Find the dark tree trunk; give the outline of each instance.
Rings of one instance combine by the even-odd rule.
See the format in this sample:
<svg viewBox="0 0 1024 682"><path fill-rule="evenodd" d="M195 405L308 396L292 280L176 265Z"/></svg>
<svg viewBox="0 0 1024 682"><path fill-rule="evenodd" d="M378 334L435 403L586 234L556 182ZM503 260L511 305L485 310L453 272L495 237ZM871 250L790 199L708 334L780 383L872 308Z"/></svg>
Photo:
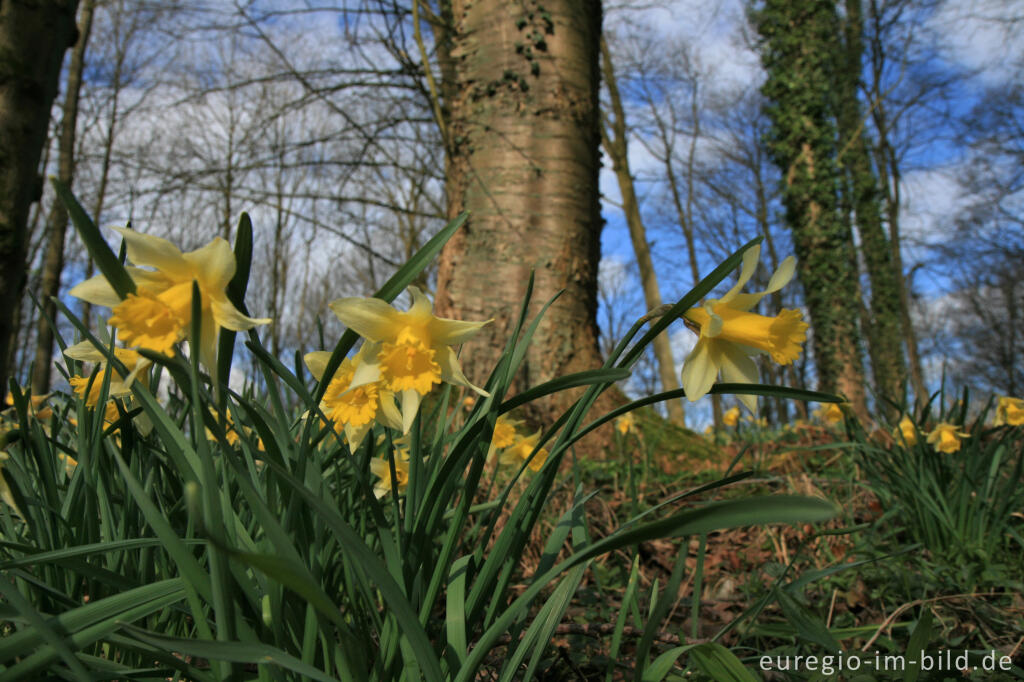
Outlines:
<svg viewBox="0 0 1024 682"><path fill-rule="evenodd" d="M75 15L77 0L0 1L0 358L8 359L15 325L14 315L23 291L25 279L26 223L30 205L41 197L42 183L38 166L50 118L50 108L56 94L64 53L75 41ZM9 368L4 361L0 367L0 388L5 393Z"/></svg>
<svg viewBox="0 0 1024 682"><path fill-rule="evenodd" d="M51 299L58 296L64 263L64 248L68 215L63 203L55 198L48 217L47 226L48 239L43 267L39 297L43 312L38 321L35 360L32 376L32 392L38 395L49 391L52 365L53 331L49 321L56 318L56 303ZM69 187L72 183L75 163L74 154L80 91L85 63L85 56L96 0L84 0L78 27L78 38L73 49L68 69L67 82L58 147L58 178Z"/></svg>

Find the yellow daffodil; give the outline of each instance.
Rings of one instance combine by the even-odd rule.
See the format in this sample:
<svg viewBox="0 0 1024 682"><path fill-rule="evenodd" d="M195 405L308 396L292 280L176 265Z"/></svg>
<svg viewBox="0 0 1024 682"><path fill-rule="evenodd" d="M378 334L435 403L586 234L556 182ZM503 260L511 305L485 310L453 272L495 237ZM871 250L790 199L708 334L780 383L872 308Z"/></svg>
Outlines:
<svg viewBox="0 0 1024 682"><path fill-rule="evenodd" d="M226 288L235 273L236 263L230 245L220 237L197 250L185 253L165 239L123 228L113 228L124 237L128 258L133 264L155 268L151 270L128 266L127 271L136 286L136 292L121 299L102 275L87 280L72 288L71 295L93 304L112 307L110 323L118 329L120 339L129 346L145 348L165 354L172 354L174 345L187 337L191 329L192 282L198 283L201 301L200 359L212 372L216 366L216 346L217 332L221 327L236 331L244 331L272 320L265 318L250 318L241 313L227 298Z"/></svg>
<svg viewBox="0 0 1024 682"><path fill-rule="evenodd" d="M403 429L402 417L395 404L395 394L380 379L353 386L355 375L367 357L373 357L378 348L378 344L366 343L353 357L344 359L332 378L324 394L320 408L337 431L344 433L350 449L354 451L362 442L376 421L392 429ZM316 351L306 355L304 359L312 374L321 381L331 354L325 351Z"/></svg>
<svg viewBox="0 0 1024 682"><path fill-rule="evenodd" d="M961 449L961 439L966 438L970 435L964 432L958 431L956 426L952 424L943 422L936 425L935 429L928 435L927 442L935 447L937 451L945 453L954 453Z"/></svg>
<svg viewBox="0 0 1024 682"><path fill-rule="evenodd" d="M90 341L83 341L67 348L63 353L69 358L83 362L96 363L101 369L89 388L89 376L73 376L69 380L74 390L86 403L88 407L96 407L105 374L110 371L107 361L107 355L98 349ZM108 397L119 397L130 395L132 383L139 377L144 384L148 382L148 376L144 371L151 363L136 351L115 347L113 351L116 358L130 371L125 378L116 372L112 372L108 392Z"/></svg>
<svg viewBox="0 0 1024 682"><path fill-rule="evenodd" d="M1024 400L1016 398L1002 396L997 399L997 405L994 422L994 426L1019 426L1024 424Z"/></svg>
<svg viewBox="0 0 1024 682"><path fill-rule="evenodd" d="M535 434L525 437L518 437L513 445L509 447L500 455L499 462L504 466L521 466L523 462L529 460L528 468L535 472L539 471L546 461L549 453L545 448L536 449L542 432L538 430Z"/></svg>
<svg viewBox="0 0 1024 682"><path fill-rule="evenodd" d="M379 479L374 486L374 494L379 499L392 491L391 465L388 460L375 457L370 460L369 464L371 472ZM409 480L409 457L407 449L396 448L393 458L395 473L395 487L399 493L403 493L407 488Z"/></svg>
<svg viewBox="0 0 1024 682"><path fill-rule="evenodd" d="M83 341L67 348L63 353L70 358L83 362L95 363L99 365L99 371L94 378L87 376L73 376L68 379L73 390L85 403L88 408L96 408L105 376L109 371L111 375L108 391L108 401L104 410L104 420L109 425L115 423L121 416L111 399L118 398L127 399L131 393L131 386L136 379L143 385L148 386L149 377L146 370L152 363L134 350L114 347L113 351L115 356L130 372L127 376L123 377L108 366L107 355L99 350L90 341ZM148 435L152 428L152 423L147 415L139 414L134 419L135 426L143 436Z"/></svg>
<svg viewBox="0 0 1024 682"><path fill-rule="evenodd" d="M823 405L813 413L815 416L827 424L833 425L839 423L843 420L844 416L842 409L839 404L833 403L828 403Z"/></svg>
<svg viewBox="0 0 1024 682"><path fill-rule="evenodd" d="M0 499L16 512L19 517L24 518L24 516L16 503L10 488L6 480L3 470L4 463L9 459L9 455L5 451L0 451Z"/></svg>
<svg viewBox="0 0 1024 682"><path fill-rule="evenodd" d="M517 428L522 422L509 419L503 416L497 418L492 434L491 445L491 451L508 448L513 445L518 437Z"/></svg>
<svg viewBox="0 0 1024 682"><path fill-rule="evenodd" d="M234 422L232 416L230 409L225 412L226 431L225 438L228 444L232 446L236 445L240 439L240 435ZM205 428L207 441L216 441L217 437L209 428ZM261 439L257 439L257 449L261 451L266 450ZM250 427L242 426L242 432L248 435L253 431ZM217 419L217 413L215 410L213 413L215 419Z"/></svg>
<svg viewBox="0 0 1024 682"><path fill-rule="evenodd" d="M904 415L898 424L895 432L903 441L908 447L917 443L917 430L913 421L908 415Z"/></svg>
<svg viewBox="0 0 1024 682"><path fill-rule="evenodd" d="M734 427L738 424L740 416L740 409L737 407L732 407L724 413L722 418L723 424L730 427Z"/></svg>
<svg viewBox="0 0 1024 682"><path fill-rule="evenodd" d="M51 408L44 406L44 404L51 394L47 393L42 395L31 395L28 407L28 415L40 421L48 419L54 414ZM13 393L8 392L5 398L5 407L13 407L14 403L14 398Z"/></svg>
<svg viewBox="0 0 1024 682"><path fill-rule="evenodd" d="M636 431L635 419L632 413L627 413L615 419L615 427L621 435L625 436L627 433Z"/></svg>
<svg viewBox="0 0 1024 682"><path fill-rule="evenodd" d="M70 478L73 475L74 471L78 464L76 460L70 456L64 453L58 453L57 457L60 462L64 464L66 476Z"/></svg>
<svg viewBox="0 0 1024 682"><path fill-rule="evenodd" d="M463 374L452 347L467 341L489 322L468 322L439 318L433 315L431 302L417 287L408 287L413 302L408 312L400 312L382 300L374 298L341 298L330 303L330 307L342 323L376 345L374 357L367 356L358 368L351 382L351 387L380 382L382 386L400 397L403 432L407 432L418 410L421 399L437 384L444 382L469 388L486 397L488 392L471 384Z"/></svg>
<svg viewBox="0 0 1024 682"><path fill-rule="evenodd" d="M765 291L758 293L740 293L743 287L752 276L757 266L761 247L755 245L744 253L741 271L737 283L720 299L709 299L701 306L688 310L683 317L699 331L699 339L686 360L682 372L682 384L689 401L695 401L708 393L720 372L725 382L758 383L758 370L751 356L762 353L768 353L775 362L786 366L799 356L808 328L799 310L784 310L775 318L748 312L757 305L763 297L780 289L788 283L794 274L795 262L792 257L786 258L772 276ZM756 408L756 396L740 395L741 402L753 412Z"/></svg>

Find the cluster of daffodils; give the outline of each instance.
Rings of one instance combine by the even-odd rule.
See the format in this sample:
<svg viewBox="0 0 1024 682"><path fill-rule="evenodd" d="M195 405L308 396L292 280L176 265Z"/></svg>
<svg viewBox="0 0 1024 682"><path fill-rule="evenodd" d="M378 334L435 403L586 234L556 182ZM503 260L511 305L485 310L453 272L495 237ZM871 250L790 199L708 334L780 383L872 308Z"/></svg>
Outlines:
<svg viewBox="0 0 1024 682"><path fill-rule="evenodd" d="M927 432L926 442L939 452L949 454L961 451L963 440L971 436L955 424L947 422L939 422L931 431ZM998 397L993 426L1007 426L1011 427L1024 425L1024 399L1002 396ZM910 416L904 414L894 430L893 435L908 447L917 444L919 431L918 426Z"/></svg>
<svg viewBox="0 0 1024 682"><path fill-rule="evenodd" d="M754 246L744 253L741 271L737 283L720 299L710 299L684 313L685 320L699 335L696 345L686 359L682 372L682 386L689 400L694 402L708 393L720 373L725 382L758 383L758 369L751 356L767 354L780 365L788 365L796 360L806 339L808 324L804 322L800 311L788 308L775 317L765 316L750 312L766 295L778 291L792 279L795 271L795 261L792 256L785 259L772 276L765 291L756 293L740 293L754 273L759 261L760 246ZM752 413L756 411L756 396L740 394L739 399Z"/></svg>
<svg viewBox="0 0 1024 682"><path fill-rule="evenodd" d="M541 434L540 429L531 435L523 436L518 432L522 422L499 416L494 427L488 456L490 460L497 454L499 464L503 467L521 467L525 462L530 470L537 472L542 468L547 459L549 453L546 449L538 447Z"/></svg>
<svg viewBox="0 0 1024 682"><path fill-rule="evenodd" d="M435 317L430 300L416 287L408 287L413 303L407 312L398 311L383 300L372 298L341 298L330 303L330 307L341 322L364 338L364 344L352 358L346 358L330 378L325 373L331 353L318 350L305 356L307 366L318 381L329 381L320 406L324 416L337 432L344 434L351 450L358 448L375 423L408 433L424 396L441 382L466 387L485 397L487 392L469 382L462 372L453 347L467 341L489 322L467 322Z"/></svg>

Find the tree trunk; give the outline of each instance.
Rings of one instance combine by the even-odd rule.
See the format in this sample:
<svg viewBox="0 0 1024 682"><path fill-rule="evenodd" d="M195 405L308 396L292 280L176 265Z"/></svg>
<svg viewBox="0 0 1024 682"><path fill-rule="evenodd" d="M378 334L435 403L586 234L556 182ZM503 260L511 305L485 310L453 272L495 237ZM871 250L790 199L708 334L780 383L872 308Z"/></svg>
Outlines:
<svg viewBox="0 0 1024 682"><path fill-rule="evenodd" d="M42 183L38 166L50 119L50 108L56 94L64 53L75 41L75 15L77 0L25 0L18 2L0 2L0 358L6 358L13 342L14 314L23 291L25 274L26 225L30 204L41 197ZM5 362L0 369L0 392L6 392L8 368Z"/></svg>
<svg viewBox="0 0 1024 682"><path fill-rule="evenodd" d="M600 126L604 149L611 160L623 200L623 208L640 275L647 311L655 310L663 304L642 218L639 209L633 180L628 163L627 133L625 115L616 81L610 52L602 38L601 43L603 71L614 116L610 126L615 137L610 136L605 125ZM680 386L680 379L676 374L675 365L668 333L664 332L656 337L652 343L663 391L677 390ZM666 403L669 420L680 426L685 426L685 413L681 400L673 400Z"/></svg>
<svg viewBox="0 0 1024 682"><path fill-rule="evenodd" d="M39 294L42 311L38 321L35 358L32 376L32 392L37 395L45 393L49 390L52 369L53 331L50 322L56 318L56 305L53 299L59 295L61 276L64 264L64 248L68 215L64 203L55 197L47 222L48 238ZM58 144L58 178L68 186L72 184L75 160L74 156L79 100L87 45L91 29L96 0L84 0L78 27L78 38L72 51L68 71L60 134Z"/></svg>
<svg viewBox="0 0 1024 682"><path fill-rule="evenodd" d="M895 276L899 311L899 320L906 351L906 356L915 403L920 407L927 401L928 397L916 335L911 316L909 296L910 286L904 275L899 224L901 174L898 159L889 139L890 124L886 112L882 82L885 59L881 44L871 41L871 59L873 74L870 94L873 104L871 111L878 137L875 153L877 171L884 198L886 216L889 228L888 238L892 265ZM869 7L872 21L877 25L874 33L878 33L879 9L876 0L871 0Z"/></svg>
<svg viewBox="0 0 1024 682"><path fill-rule="evenodd" d="M861 418L867 415L858 327L859 305L857 268L851 230L841 221L838 210L838 170L836 166L836 134L830 90L838 25L835 9L827 3L794 4L784 0L769 0L757 15L757 28L764 40L761 57L769 76L762 90L769 102L766 107L772 126L767 146L784 175L783 199L798 261L798 274L803 284L813 332L813 347L820 390L840 392Z"/></svg>
<svg viewBox="0 0 1024 682"><path fill-rule="evenodd" d="M844 191L848 193L847 204L852 211L861 240L861 249L870 283L870 308L865 328L875 387L879 398L878 406L891 417L896 416L886 400L902 404L906 394L906 370L901 344L896 341L901 336L899 288L892 260L892 252L882 224L880 205L881 199L858 97L862 63L862 17L860 0L846 0L843 60L837 72L836 87L840 97L837 111L840 151L839 163L846 177Z"/></svg>
<svg viewBox="0 0 1024 682"><path fill-rule="evenodd" d="M596 319L601 220L598 187L599 155L598 97L601 8L600 0L544 2L544 8L501 0L452 0L450 32L438 42L450 46L449 63L441 62L449 144L447 167L448 214L452 217L467 209L471 218L446 246L440 258L436 309L440 315L466 320L494 319L461 353L461 363L471 381L483 382L494 367L518 316L531 270L536 276L530 310L534 314L558 292L565 290L544 315L513 388L517 390L569 373L601 366ZM549 424L569 400L564 394L534 406L530 419Z"/></svg>

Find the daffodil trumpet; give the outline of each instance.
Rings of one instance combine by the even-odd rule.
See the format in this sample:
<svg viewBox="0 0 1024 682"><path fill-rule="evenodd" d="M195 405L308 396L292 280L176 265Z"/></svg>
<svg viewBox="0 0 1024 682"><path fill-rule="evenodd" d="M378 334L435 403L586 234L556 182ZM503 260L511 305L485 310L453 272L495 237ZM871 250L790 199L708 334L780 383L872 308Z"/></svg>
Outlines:
<svg viewBox="0 0 1024 682"><path fill-rule="evenodd" d="M345 358L331 377L324 376L332 353L325 351L311 352L304 357L305 364L319 382L329 381L322 397L320 409L327 421L340 433L344 433L350 450L354 451L363 441L376 422L398 430L403 427L402 416L395 404L395 393L379 380L366 380L364 373L359 384L355 380L368 357L373 357L379 349L377 344L367 343L351 358Z"/></svg>

